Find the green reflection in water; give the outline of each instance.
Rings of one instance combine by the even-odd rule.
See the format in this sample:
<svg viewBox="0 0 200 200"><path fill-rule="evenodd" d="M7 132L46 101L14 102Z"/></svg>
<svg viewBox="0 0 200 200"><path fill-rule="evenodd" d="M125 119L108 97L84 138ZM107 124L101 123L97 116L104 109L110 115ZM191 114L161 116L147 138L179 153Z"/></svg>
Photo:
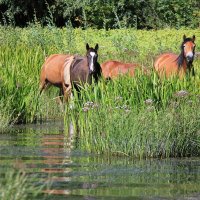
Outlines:
<svg viewBox="0 0 200 200"><path fill-rule="evenodd" d="M50 187L44 190L44 195L40 196L40 199L63 199L67 198L72 199L186 199L191 196L194 200L200 198L200 158L170 159L159 160L155 159L143 160L134 160L129 157L104 157L85 153L71 148L72 143L72 139L68 137L68 133L63 128L63 124L59 122L52 122L47 124L31 126L20 126L10 133L0 135L0 173L2 174L10 168L24 170L30 178L34 176L34 184L42 184L48 182L50 183Z"/></svg>

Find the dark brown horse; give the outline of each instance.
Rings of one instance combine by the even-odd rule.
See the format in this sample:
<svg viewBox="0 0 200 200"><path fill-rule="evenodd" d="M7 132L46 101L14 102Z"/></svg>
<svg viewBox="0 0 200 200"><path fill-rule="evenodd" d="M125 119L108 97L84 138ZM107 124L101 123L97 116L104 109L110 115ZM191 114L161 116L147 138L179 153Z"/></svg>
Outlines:
<svg viewBox="0 0 200 200"><path fill-rule="evenodd" d="M124 63L119 61L109 60L111 61L107 61L101 64L102 72L103 77L106 79L112 79L118 77L120 75L128 74L129 75L133 77L135 75L135 71L136 69L140 69L142 67L139 64L135 63Z"/></svg>
<svg viewBox="0 0 200 200"><path fill-rule="evenodd" d="M48 57L43 65L41 70L40 81L40 92L42 92L48 85L52 85L56 86L61 89L60 90L60 95L64 95L64 99L67 100L69 96L70 93L71 95L71 85L72 85L78 90L80 89L80 85L87 83L91 84L92 80L93 77L96 82L97 82L99 77L101 74L101 68L97 60L98 58L97 49L98 51L98 44L96 44L95 48L90 47L87 43L86 46L86 56L74 56L63 54L54 54Z"/></svg>
<svg viewBox="0 0 200 200"><path fill-rule="evenodd" d="M194 59L195 51L195 45L194 40L195 42L195 38L194 34L192 38L186 38L185 34L183 37L183 41L181 45L181 52L179 55L172 53L166 53L159 55L154 63L155 70L159 73L160 76L166 75L164 76L168 77L172 75L179 75L180 79L181 78L187 73L187 70L190 74L192 71L192 75L194 75L194 69L192 64Z"/></svg>

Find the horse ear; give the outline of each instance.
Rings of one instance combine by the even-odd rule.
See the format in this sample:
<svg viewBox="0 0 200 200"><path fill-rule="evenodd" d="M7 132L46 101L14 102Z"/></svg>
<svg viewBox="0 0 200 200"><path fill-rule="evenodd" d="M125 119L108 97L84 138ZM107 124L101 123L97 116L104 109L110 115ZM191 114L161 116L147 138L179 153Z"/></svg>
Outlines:
<svg viewBox="0 0 200 200"><path fill-rule="evenodd" d="M90 50L88 49L90 48L88 42L86 45L86 50Z"/></svg>
<svg viewBox="0 0 200 200"><path fill-rule="evenodd" d="M97 51L99 47L98 42L95 47L96 52Z"/></svg>
<svg viewBox="0 0 200 200"><path fill-rule="evenodd" d="M193 35L192 40L194 43L195 39L195 35Z"/></svg>
<svg viewBox="0 0 200 200"><path fill-rule="evenodd" d="M183 41L186 39L186 35L184 33L183 37Z"/></svg>

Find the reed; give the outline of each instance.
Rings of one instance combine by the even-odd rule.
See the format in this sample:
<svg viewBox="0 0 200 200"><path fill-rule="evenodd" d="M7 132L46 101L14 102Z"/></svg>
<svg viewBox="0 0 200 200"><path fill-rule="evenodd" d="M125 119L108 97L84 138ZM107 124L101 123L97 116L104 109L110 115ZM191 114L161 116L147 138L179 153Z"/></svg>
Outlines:
<svg viewBox="0 0 200 200"><path fill-rule="evenodd" d="M168 157L191 156L196 156L200 154L200 103L198 82L193 79L188 80L187 78L183 80L175 79L160 81L154 72L150 78L140 74L133 79L129 77L122 77L112 82L106 83L102 80L96 87L88 87L81 91L81 99L75 99L75 109L70 114L69 120L73 121L77 136L77 140L75 143L77 147L91 152L122 155L144 158L145 157Z"/></svg>
<svg viewBox="0 0 200 200"><path fill-rule="evenodd" d="M24 172L20 171L11 170L6 172L3 179L1 177L0 182L0 199L3 200L19 200L34 199L38 199L39 195L41 195L43 186L39 186L33 185L32 180L33 179L28 178L28 177Z"/></svg>
<svg viewBox="0 0 200 200"><path fill-rule="evenodd" d="M3 132L4 132L8 129L10 125L10 121L11 115L8 111L7 108L8 107L1 102L0 105L0 112L1 110L0 115L0 133Z"/></svg>

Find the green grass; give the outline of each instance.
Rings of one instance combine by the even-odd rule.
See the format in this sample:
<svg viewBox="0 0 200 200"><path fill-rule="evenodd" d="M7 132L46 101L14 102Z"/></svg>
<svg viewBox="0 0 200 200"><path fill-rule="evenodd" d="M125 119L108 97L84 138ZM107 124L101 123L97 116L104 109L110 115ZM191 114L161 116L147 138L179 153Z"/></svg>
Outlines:
<svg viewBox="0 0 200 200"><path fill-rule="evenodd" d="M1 102L0 105L0 112L1 110L0 115L0 133L6 131L10 125L11 113L9 113L7 106L8 105L3 104L6 102Z"/></svg>
<svg viewBox="0 0 200 200"><path fill-rule="evenodd" d="M0 123L7 126L11 123L26 123L42 121L49 119L59 118L73 121L76 127L78 140L76 144L83 149L94 152L112 154L122 154L139 157L191 156L200 154L199 129L199 115L200 73L200 59L195 59L194 64L196 73L196 77L186 77L182 81L176 78L160 80L153 70L153 63L155 56L163 52L167 51L179 53L183 34L189 36L196 35L196 51L200 51L200 34L199 30L182 30L168 29L155 31L135 30L131 29L111 30L110 31L89 29L85 30L68 28L59 29L52 27L41 28L40 26L34 26L23 29L6 27L0 27L0 92L1 110ZM128 62L136 62L145 65L151 72L150 76L145 76L139 72L135 78L126 77L122 77L110 82L106 82L102 79L98 84L83 88L80 100L75 94L75 107L73 111L66 108L66 112L61 112L60 106L55 102L59 92L56 88L52 88L40 96L38 91L40 70L46 56L55 53L76 53L84 55L86 42L93 46L99 42L99 63L112 59ZM185 91L189 94L185 97L180 97L184 92L179 94L178 91Z"/></svg>
<svg viewBox="0 0 200 200"><path fill-rule="evenodd" d="M30 181L33 179L28 178L28 176L24 173L26 172L12 170L6 172L3 179L1 177L0 182L0 199L3 200L21 200L34 199L38 199L39 195L41 195L43 186L39 186L33 185L34 184Z"/></svg>

